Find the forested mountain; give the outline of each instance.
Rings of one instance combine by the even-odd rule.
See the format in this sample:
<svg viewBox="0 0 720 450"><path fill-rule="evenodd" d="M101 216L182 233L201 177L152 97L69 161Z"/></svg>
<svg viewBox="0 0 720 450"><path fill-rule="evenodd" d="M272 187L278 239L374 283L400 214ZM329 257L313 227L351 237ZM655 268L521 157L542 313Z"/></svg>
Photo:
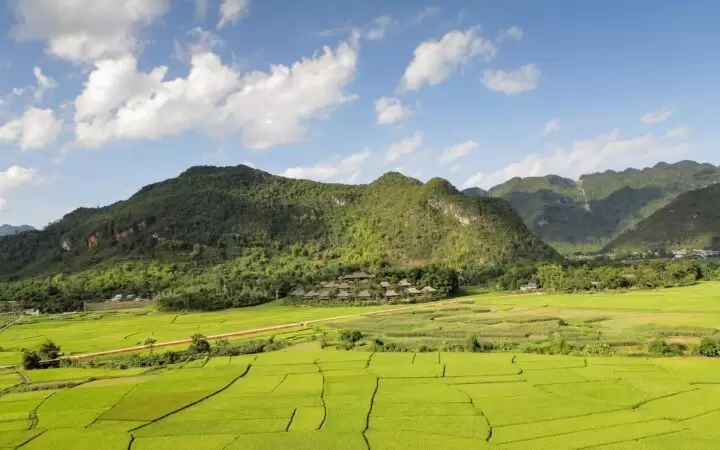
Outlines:
<svg viewBox="0 0 720 450"><path fill-rule="evenodd" d="M720 183L708 187L683 194L626 232L610 243L607 250L683 249L709 249L720 250Z"/></svg>
<svg viewBox="0 0 720 450"><path fill-rule="evenodd" d="M33 231L36 229L29 225L25 225L15 226L7 224L3 224L5 225L0 225L0 237L18 234L27 231Z"/></svg>
<svg viewBox="0 0 720 450"><path fill-rule="evenodd" d="M547 242L564 249L599 248L667 204L679 195L694 189L699 189L720 181L720 168L709 164L702 164L690 161L683 161L674 164L660 163L652 167L640 170L630 169L621 172L609 171L581 176L577 181L553 175L542 177L514 178L491 189L489 195L507 200L516 210L531 231Z"/></svg>
<svg viewBox="0 0 720 450"><path fill-rule="evenodd" d="M177 255L208 254L220 261L230 259L252 247L261 247L276 253L320 255L320 259L330 259L349 264L367 264L385 260L393 264L412 265L441 262L452 265L514 262L520 260L543 260L557 257L556 253L527 229L520 218L504 200L496 198L468 198L443 179L433 179L425 184L397 173L388 173L369 185L353 186L283 178L241 165L236 167L193 167L175 178L147 186L128 199L106 207L78 209L41 231L30 232L0 240L0 277L74 271L111 260L131 258L171 259Z"/></svg>
<svg viewBox="0 0 720 450"><path fill-rule="evenodd" d="M474 188L469 188L462 191L464 194L470 197L486 197L488 196L488 192L482 189L477 187L472 187Z"/></svg>

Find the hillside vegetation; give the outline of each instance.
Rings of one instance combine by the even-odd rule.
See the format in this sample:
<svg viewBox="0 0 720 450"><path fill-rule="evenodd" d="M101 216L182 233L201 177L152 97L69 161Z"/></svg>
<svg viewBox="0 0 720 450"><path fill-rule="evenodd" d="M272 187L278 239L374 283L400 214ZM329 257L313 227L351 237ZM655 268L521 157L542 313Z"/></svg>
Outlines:
<svg viewBox="0 0 720 450"><path fill-rule="evenodd" d="M369 185L353 186L283 178L241 165L236 167L193 167L175 178L145 187L129 199L106 207L78 209L41 231L28 232L0 240L0 277L75 271L119 259L175 259L181 256L192 258L198 255L216 262L232 259L250 248L260 247L273 254L313 255L320 261L334 260L347 264L366 265L381 261L408 266L441 262L455 267L469 261L475 264L500 264L524 260L544 260L556 257L555 252L526 229L521 219L504 200L493 198L468 198L443 179L433 179L425 184L397 173L388 173Z"/></svg>
<svg viewBox="0 0 720 450"><path fill-rule="evenodd" d="M618 237L608 246L608 250L665 249L709 249L720 250L720 183L705 188L682 194L673 201Z"/></svg>
<svg viewBox="0 0 720 450"><path fill-rule="evenodd" d="M702 164L690 161L684 161L673 164L660 163L652 167L640 170L630 169L621 172L609 171L581 176L577 181L553 175L542 177L514 178L489 190L490 196L503 198L509 202L523 219L529 229L545 241L564 249L597 249L666 205L680 194L708 186L720 181L720 168L709 164Z"/></svg>

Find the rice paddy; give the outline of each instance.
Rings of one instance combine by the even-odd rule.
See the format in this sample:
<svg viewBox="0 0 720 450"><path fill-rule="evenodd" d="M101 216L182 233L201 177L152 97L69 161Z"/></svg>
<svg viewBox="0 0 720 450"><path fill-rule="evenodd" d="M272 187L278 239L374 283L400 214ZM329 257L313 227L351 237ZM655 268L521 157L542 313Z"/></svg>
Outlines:
<svg viewBox="0 0 720 450"><path fill-rule="evenodd" d="M26 372L30 379L48 379L37 375L53 372L52 380L82 380L66 388L6 393L0 397L0 448L207 449L291 449L444 448L471 449L504 448L561 449L598 447L611 449L666 448L710 448L720 437L720 362L697 359L592 358L514 354L430 353L377 353L354 351L290 350L244 357L234 365L229 358L212 358L201 367L167 367L160 370L53 369Z"/></svg>

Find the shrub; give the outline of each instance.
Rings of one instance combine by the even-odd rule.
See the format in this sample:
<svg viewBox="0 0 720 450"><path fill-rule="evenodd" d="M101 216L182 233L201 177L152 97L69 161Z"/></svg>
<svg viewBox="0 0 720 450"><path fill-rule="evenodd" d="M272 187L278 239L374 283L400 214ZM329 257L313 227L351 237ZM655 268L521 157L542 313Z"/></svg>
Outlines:
<svg viewBox="0 0 720 450"><path fill-rule="evenodd" d="M697 349L697 353L702 356L711 357L720 357L720 342L715 341L708 338L704 338L699 344Z"/></svg>
<svg viewBox="0 0 720 450"><path fill-rule="evenodd" d="M686 348L680 344L675 343L671 344L668 343L664 340L660 339L656 339L649 343L647 349L648 353L657 356L681 356Z"/></svg>
<svg viewBox="0 0 720 450"><path fill-rule="evenodd" d="M28 370L41 368L41 358L37 351L30 350L24 350L23 353L22 363L24 368Z"/></svg>

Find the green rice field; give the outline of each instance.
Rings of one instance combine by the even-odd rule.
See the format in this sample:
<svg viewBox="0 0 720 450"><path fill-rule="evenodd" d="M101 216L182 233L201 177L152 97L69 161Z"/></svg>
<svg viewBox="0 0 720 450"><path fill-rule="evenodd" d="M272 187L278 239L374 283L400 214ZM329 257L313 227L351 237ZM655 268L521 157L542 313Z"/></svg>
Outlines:
<svg viewBox="0 0 720 450"><path fill-rule="evenodd" d="M382 353L313 349L306 345L271 353L210 359L192 367L167 367L160 370L133 369L123 370L63 368L0 374L0 383L19 386L0 396L0 448L46 449L51 448L84 449L369 449L564 449L587 448L614 449L712 449L720 440L720 362L708 359L603 357L591 358L504 353Z"/></svg>
<svg viewBox="0 0 720 450"><path fill-rule="evenodd" d="M424 345L440 350L446 345L464 342L471 334L488 341L517 343L536 342L560 332L568 341L603 343L622 349L641 347L650 339L659 338L689 344L698 343L703 337L720 338L720 282L707 282L689 287L649 291L576 295L533 295L502 298L502 294L476 294L459 297L457 305L435 306L431 304L418 305L411 311L366 317L358 317L323 323L324 328L358 329L372 337L378 337L414 348ZM35 348L49 338L59 344L65 354L87 353L141 345L148 337L162 342L188 338L195 333L212 335L283 324L393 309L399 305L357 307L301 307L274 302L260 306L217 312L180 314L145 311L96 312L26 318L0 332L0 366L19 363L23 348Z"/></svg>

